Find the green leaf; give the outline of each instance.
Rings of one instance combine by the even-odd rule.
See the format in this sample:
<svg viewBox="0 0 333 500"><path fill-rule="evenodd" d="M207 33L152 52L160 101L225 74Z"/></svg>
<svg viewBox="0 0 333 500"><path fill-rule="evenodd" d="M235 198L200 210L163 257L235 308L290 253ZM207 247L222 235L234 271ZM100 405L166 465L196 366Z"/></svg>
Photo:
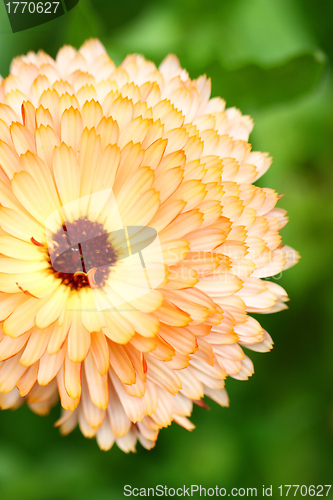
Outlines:
<svg viewBox="0 0 333 500"><path fill-rule="evenodd" d="M223 97L227 102L228 106L236 106L240 108L244 111L285 101L299 96L313 89L318 83L323 73L326 60L322 53L318 52L300 55L283 64L269 68L265 68L255 64L251 64L235 70L227 70L217 61L205 66L204 71L212 80L212 93Z"/></svg>

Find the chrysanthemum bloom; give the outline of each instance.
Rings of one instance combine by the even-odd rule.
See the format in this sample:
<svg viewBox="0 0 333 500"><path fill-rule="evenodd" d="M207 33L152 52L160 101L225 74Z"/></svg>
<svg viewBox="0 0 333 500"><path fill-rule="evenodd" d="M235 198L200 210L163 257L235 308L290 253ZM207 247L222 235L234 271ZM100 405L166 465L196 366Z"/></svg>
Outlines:
<svg viewBox="0 0 333 500"><path fill-rule="evenodd" d="M15 408L25 401L34 412L45 415L60 397L62 415L57 424L65 435L78 424L85 437L96 436L101 449L108 449L115 443L126 452L135 450L137 438L146 449L154 446L159 430L174 421L188 429L193 427L188 419L194 403L205 407L204 394L223 406L229 403L224 386L227 375L243 381L253 373L253 365L242 349L270 351L272 339L249 313L268 313L284 309L287 295L277 283L265 279L296 263L297 252L281 244L279 231L287 222L285 210L276 207L277 192L252 185L270 166L271 160L266 153L252 152L248 139L253 121L234 108L226 109L222 98L210 99L210 81L204 76L192 81L175 56L168 56L158 68L138 55L128 56L117 69L97 40L86 42L79 51L67 46L60 50L55 60L42 52L14 59L9 77L1 82L0 93L0 361L0 403L3 408Z"/></svg>

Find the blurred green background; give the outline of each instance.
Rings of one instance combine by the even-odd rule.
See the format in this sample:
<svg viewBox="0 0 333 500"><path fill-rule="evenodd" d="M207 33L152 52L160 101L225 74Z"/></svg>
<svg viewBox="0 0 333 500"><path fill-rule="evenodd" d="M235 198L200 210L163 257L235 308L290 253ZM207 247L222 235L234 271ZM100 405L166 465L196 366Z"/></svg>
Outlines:
<svg viewBox="0 0 333 500"><path fill-rule="evenodd" d="M279 204L289 212L290 222L283 231L284 242L299 250L303 258L298 265L284 273L278 282L287 289L291 299L289 311L258 318L275 340L274 350L269 354L250 353L257 373L246 383L228 379L226 384L231 400L230 409L222 408L209 401L210 412L196 407L192 416L197 429L191 433L175 425L161 431L156 448L148 453L139 446L137 454L127 456L115 447L108 453L99 451L95 441L84 439L77 430L64 439L53 426L60 410L56 407L46 419L35 415L24 407L15 412L5 411L0 414L0 500L106 500L123 497L123 485L140 486L198 484L209 487L259 487L273 485L277 499L279 484L331 484L333 475L333 375L332 364L333 342L332 230L333 204L333 82L332 69L333 47L333 1L302 0L165 0L161 2L129 0L80 0L79 5L63 17L42 26L13 35L8 32L8 22L1 11L0 23L0 74L8 75L10 61L15 55L42 48L53 56L65 42L79 47L86 38L97 35L117 64L129 53L138 52L159 63L168 52L176 53L193 78L205 72L213 79L213 94L225 97L228 106L236 106L254 118L255 126L251 139L254 149L270 152L274 159L273 165L260 181L260 185L271 187L286 195Z"/></svg>

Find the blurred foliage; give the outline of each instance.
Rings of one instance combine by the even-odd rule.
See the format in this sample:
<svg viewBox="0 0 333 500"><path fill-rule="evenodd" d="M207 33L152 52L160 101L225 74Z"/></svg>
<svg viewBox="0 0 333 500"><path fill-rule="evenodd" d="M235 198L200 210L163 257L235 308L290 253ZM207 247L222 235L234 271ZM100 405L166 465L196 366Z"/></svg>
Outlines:
<svg viewBox="0 0 333 500"><path fill-rule="evenodd" d="M289 211L290 222L283 231L284 242L298 249L302 256L300 264L284 273L278 282L288 290L291 301L289 311L258 318L275 340L274 350L268 354L250 353L257 372L248 382L226 381L232 404L228 410L208 401L211 411L194 408L193 420L197 427L191 434L175 425L161 432L155 449L148 453L139 446L137 455L126 456L115 447L108 453L101 452L94 441L85 440L78 431L63 439L53 427L60 408L55 408L47 418L34 416L25 406L14 412L7 411L0 414L0 500L70 500L123 498L123 485L138 486L200 484L204 486L247 487L287 484L328 484L332 481L333 459L332 329L333 315L332 265L333 169L333 82L332 74L333 40L332 28L333 4L330 0L167 0L163 2L125 0L121 2L97 0L80 0L79 5L65 16L42 26L13 35L6 32L6 21L0 8L0 74L7 75L12 58L21 53L42 48L54 56L61 45L71 43L78 47L87 37L100 37L117 64L130 52L139 52L158 63L170 52L175 52L192 77L205 72L212 77L213 94L225 97L228 106L237 106L254 117L255 125L251 138L254 149L271 152L274 164L258 183L287 194L279 204Z"/></svg>

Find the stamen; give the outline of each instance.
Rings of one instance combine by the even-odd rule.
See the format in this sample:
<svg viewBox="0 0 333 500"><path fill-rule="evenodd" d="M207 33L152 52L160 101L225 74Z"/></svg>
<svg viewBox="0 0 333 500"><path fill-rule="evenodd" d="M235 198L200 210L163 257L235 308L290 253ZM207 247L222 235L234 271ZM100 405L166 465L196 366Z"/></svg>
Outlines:
<svg viewBox="0 0 333 500"><path fill-rule="evenodd" d="M93 267L95 268L90 269L87 274L89 282L90 285L92 289L98 288L99 287L98 282L97 284L95 280L95 276L97 269L97 267Z"/></svg>
<svg viewBox="0 0 333 500"><path fill-rule="evenodd" d="M143 353L141 353L142 357L141 362L142 362L143 370L144 373L147 373L147 363L146 361Z"/></svg>
<svg viewBox="0 0 333 500"><path fill-rule="evenodd" d="M37 297L32 294L27 290L24 290L16 281L16 284L18 287L25 295L30 296L34 298L35 298L39 299L39 297Z"/></svg>
<svg viewBox="0 0 333 500"><path fill-rule="evenodd" d="M30 240L33 244L39 247L44 247L45 245L39 242L33 237L31 237Z"/></svg>

